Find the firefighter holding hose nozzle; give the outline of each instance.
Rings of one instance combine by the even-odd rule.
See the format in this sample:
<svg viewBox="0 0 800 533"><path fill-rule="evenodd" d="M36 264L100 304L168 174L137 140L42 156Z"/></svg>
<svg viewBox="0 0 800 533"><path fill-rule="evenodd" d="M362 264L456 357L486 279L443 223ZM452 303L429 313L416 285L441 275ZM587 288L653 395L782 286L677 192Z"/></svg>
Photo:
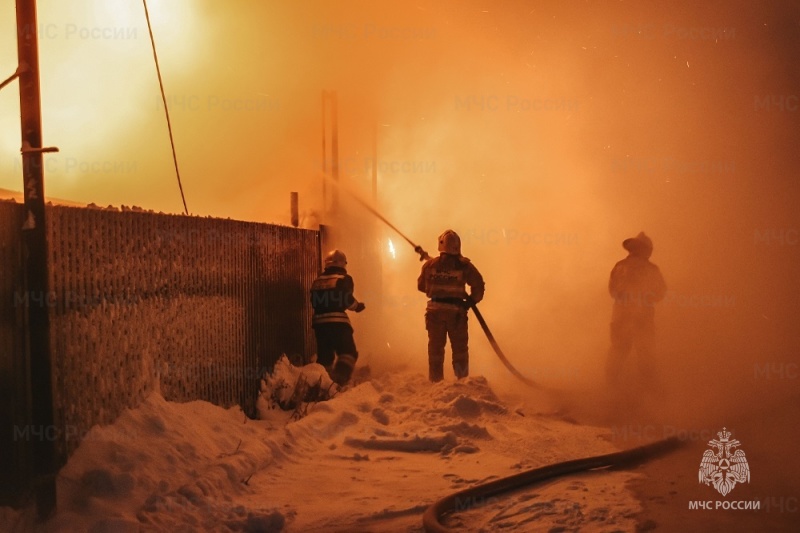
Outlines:
<svg viewBox="0 0 800 533"><path fill-rule="evenodd" d="M432 383L443 380L443 371L446 341L449 335L452 352L452 362L455 375L459 379L469 376L469 364L467 314L469 308L483 299L485 288L483 277L469 259L461 255L461 239L454 230L447 230L438 237L439 256L428 260L423 264L418 281L418 290L425 293L430 299L427 304L425 318L428 340L429 378ZM466 285L470 285L470 294L466 293Z"/></svg>

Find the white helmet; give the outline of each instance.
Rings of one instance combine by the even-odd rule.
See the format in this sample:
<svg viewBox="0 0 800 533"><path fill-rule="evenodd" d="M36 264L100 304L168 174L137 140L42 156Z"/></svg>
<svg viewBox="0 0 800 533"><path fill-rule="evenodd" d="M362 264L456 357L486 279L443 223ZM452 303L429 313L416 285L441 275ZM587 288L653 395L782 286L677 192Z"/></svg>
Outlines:
<svg viewBox="0 0 800 533"><path fill-rule="evenodd" d="M454 255L460 255L461 251L461 239L455 231L448 229L438 237L438 251Z"/></svg>
<svg viewBox="0 0 800 533"><path fill-rule="evenodd" d="M347 260L345 255L341 250L335 249L328 253L324 260L324 264L325 268L334 267L345 268L347 264Z"/></svg>

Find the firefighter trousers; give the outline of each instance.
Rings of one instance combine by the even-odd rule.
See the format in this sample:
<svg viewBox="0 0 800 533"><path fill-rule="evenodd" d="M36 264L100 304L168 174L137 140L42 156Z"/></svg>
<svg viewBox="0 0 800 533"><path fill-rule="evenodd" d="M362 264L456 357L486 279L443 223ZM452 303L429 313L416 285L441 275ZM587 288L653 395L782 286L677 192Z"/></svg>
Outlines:
<svg viewBox="0 0 800 533"><path fill-rule="evenodd" d="M340 385L344 385L350 378L357 360L358 356L353 336L353 328L349 323L319 323L313 326L317 344L317 362L327 369L332 379Z"/></svg>
<svg viewBox="0 0 800 533"><path fill-rule="evenodd" d="M613 387L620 387L626 382L624 378L626 362L631 352L635 352L637 361L639 377L645 384L653 384L655 377L653 351L655 335L655 324L651 317L636 317L613 321L610 328L611 342L606 368L607 383Z"/></svg>
<svg viewBox="0 0 800 533"><path fill-rule="evenodd" d="M452 364L456 378L463 378L468 376L469 372L467 309L455 307L451 308L426 309L425 320L428 338L429 378L433 383L443 380L443 371L446 341L449 336L452 352Z"/></svg>

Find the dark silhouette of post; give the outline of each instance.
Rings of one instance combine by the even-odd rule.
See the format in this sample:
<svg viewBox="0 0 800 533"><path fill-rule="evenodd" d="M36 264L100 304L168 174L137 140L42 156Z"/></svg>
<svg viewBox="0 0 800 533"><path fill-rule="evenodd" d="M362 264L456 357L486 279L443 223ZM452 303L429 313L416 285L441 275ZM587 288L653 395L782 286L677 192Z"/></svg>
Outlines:
<svg viewBox="0 0 800 533"><path fill-rule="evenodd" d="M326 127L326 113L327 91L323 90L322 93L321 103L322 109L321 117L322 135L322 160L321 164L322 176L322 214L324 218L327 211L327 182L326 178L327 172L327 164Z"/></svg>
<svg viewBox="0 0 800 533"><path fill-rule="evenodd" d="M299 227L299 192L290 192L290 219L292 227Z"/></svg>
<svg viewBox="0 0 800 533"><path fill-rule="evenodd" d="M25 218L22 229L25 252L25 281L28 318L28 350L31 390L30 423L29 430L39 436L30 440L33 483L39 517L43 519L53 514L56 502L55 476L58 465L55 439L62 434L54 425L51 349L49 339L49 291L43 167L43 151L57 151L51 148L42 148L41 120L36 7L35 0L16 0L19 80Z"/></svg>
<svg viewBox="0 0 800 533"><path fill-rule="evenodd" d="M331 142L331 177L338 186L339 180L338 133L338 100L336 91L331 91ZM334 188L332 196L331 210L335 217L338 211L338 201L339 193L338 188Z"/></svg>
<svg viewBox="0 0 800 533"><path fill-rule="evenodd" d="M323 215L331 214L334 218L337 213L339 192L337 187L339 182L338 134L338 108L337 95L336 91L322 91L322 144L323 158L322 162L323 180ZM326 119L327 115L326 110L329 104L330 110L331 144L330 171L329 178L333 180L335 185L331 189L331 194L330 209L328 209L327 188L326 178L328 174L326 137L328 124Z"/></svg>

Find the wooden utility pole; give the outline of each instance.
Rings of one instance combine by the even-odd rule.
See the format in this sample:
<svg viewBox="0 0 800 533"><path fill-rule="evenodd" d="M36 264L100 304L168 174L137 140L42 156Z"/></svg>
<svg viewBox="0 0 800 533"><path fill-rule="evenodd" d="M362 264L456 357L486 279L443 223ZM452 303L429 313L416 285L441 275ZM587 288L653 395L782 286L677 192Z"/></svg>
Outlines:
<svg viewBox="0 0 800 533"><path fill-rule="evenodd" d="M25 218L22 229L25 256L24 261L26 294L23 300L27 305L27 323L28 331L27 348L30 372L30 434L37 435L30 442L33 482L39 518L46 518L54 512L56 503L55 476L58 465L55 438L62 434L55 426L52 381L52 364L49 337L49 291L43 167L43 153L58 150L42 146L36 0L16 0L19 82Z"/></svg>

